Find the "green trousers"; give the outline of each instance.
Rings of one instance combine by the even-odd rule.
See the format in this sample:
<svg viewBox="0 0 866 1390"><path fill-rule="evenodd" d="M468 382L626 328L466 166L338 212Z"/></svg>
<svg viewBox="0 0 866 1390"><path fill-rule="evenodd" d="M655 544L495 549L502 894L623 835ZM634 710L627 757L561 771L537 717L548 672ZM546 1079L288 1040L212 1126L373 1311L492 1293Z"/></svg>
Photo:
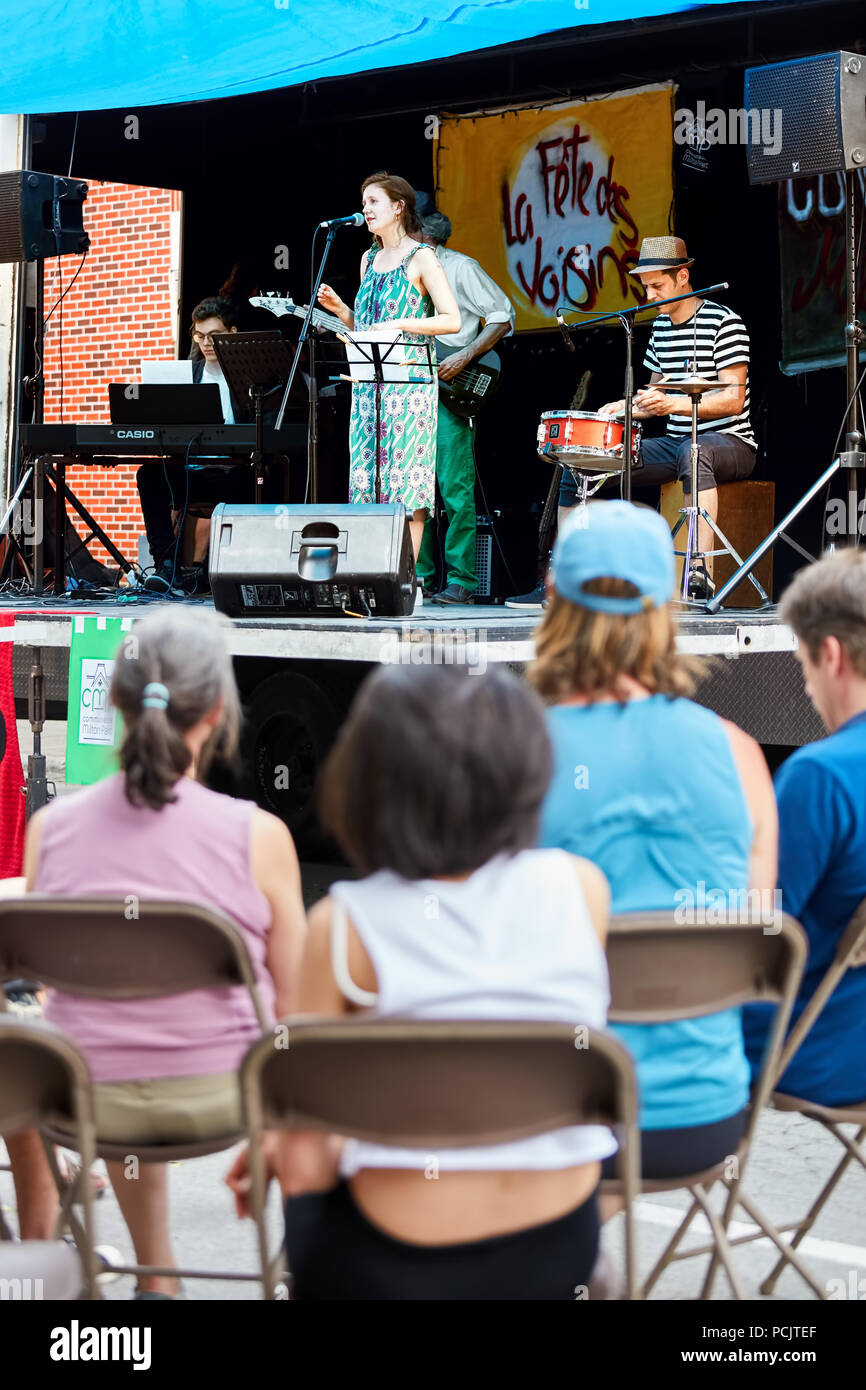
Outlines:
<svg viewBox="0 0 866 1390"><path fill-rule="evenodd" d="M473 592L477 589L476 550L475 466L472 428L468 421L459 418L440 402L438 409L437 432L436 479L448 519L444 548L446 583L456 583ZM435 518L430 518L426 525L416 569L419 579L426 587L433 582L435 567Z"/></svg>

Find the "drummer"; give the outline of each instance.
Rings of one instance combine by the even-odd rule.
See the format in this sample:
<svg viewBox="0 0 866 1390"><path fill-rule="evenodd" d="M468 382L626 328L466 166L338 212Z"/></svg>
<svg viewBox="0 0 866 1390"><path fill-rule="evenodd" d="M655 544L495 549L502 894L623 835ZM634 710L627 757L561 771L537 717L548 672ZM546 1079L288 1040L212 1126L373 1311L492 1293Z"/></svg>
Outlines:
<svg viewBox="0 0 866 1390"><path fill-rule="evenodd" d="M666 434L643 440L634 481L639 487L660 485L679 478L688 501L690 488L691 399L685 395L672 395L654 388L663 376L674 383L692 375L726 382L725 388L700 396L698 412L698 502L715 522L718 516L717 484L746 479L755 467L756 441L749 422L749 337L744 322L733 310L691 294L689 267L693 264L681 237L665 236L644 239L632 274L643 283L648 303L683 294L690 296L660 309L652 330L643 364L651 373L649 386L635 394L633 415L637 421L667 416ZM695 560L689 573L689 596L703 600L713 595L712 561ZM578 497L573 475L564 469L560 493L560 514L574 506ZM698 526L698 551L711 551L716 543L709 524L701 517ZM620 416L624 410L623 399L601 406L601 412Z"/></svg>

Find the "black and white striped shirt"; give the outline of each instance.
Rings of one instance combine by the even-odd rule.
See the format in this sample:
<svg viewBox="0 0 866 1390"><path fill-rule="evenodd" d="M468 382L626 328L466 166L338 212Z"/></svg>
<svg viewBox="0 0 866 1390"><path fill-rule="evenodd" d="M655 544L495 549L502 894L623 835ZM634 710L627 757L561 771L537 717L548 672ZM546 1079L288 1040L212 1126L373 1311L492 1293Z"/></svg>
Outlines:
<svg viewBox="0 0 866 1390"><path fill-rule="evenodd" d="M712 301L702 301L695 315L685 322L674 325L667 314L660 314L653 327L643 365L675 382L695 373L701 377L716 378L720 370L739 364L749 364L749 336L743 320L733 311ZM723 432L735 435L751 446L757 446L750 424L750 392L747 372L744 406L740 414L698 421L698 432ZM687 438L691 432L691 420L689 415L672 415L667 417L667 434L676 438Z"/></svg>

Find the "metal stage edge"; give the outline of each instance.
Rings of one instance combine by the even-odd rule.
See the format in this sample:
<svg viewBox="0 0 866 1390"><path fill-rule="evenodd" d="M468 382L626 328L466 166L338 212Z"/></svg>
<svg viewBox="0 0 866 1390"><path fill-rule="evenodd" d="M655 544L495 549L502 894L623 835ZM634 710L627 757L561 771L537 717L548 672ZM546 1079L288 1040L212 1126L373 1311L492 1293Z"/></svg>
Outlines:
<svg viewBox="0 0 866 1390"><path fill-rule="evenodd" d="M231 619L230 649L233 655L309 660L368 661L384 660L393 643L484 644L489 662L523 663L534 656L533 632L541 615L506 609L502 606L458 605L443 607L426 604L410 616L365 619L322 617ZM685 653L731 657L758 652L791 652L797 646L792 632L777 620L775 613L744 609L712 615L686 610L678 615L678 648ZM8 597L0 599L0 613L13 613L14 625L0 630L0 639L24 646L69 647L75 617L142 619L168 601L152 599L142 602L64 600L49 602ZM214 607L208 599L181 600L187 606Z"/></svg>
<svg viewBox="0 0 866 1390"><path fill-rule="evenodd" d="M476 671L497 663L521 669L534 657L533 633L540 614L506 609L501 606L425 606L402 618L251 618L230 620L228 637L242 689L248 688L246 677L253 668L257 681L268 672L295 670L322 689L330 689L341 671L356 681L363 666L382 663L463 665ZM764 746L794 747L822 737L825 730L805 694L795 654L796 642L791 630L779 622L774 610L728 610L712 615L685 608L678 612L680 651L711 659L694 695L697 701L741 726ZM75 619L89 615L104 619L120 617L129 626L165 604L165 600L130 601L36 600L10 596L0 599L0 611L14 614L13 624L0 630L0 640L12 641L15 693L19 708L26 695L31 648L41 647L47 696L55 711L65 707L69 648ZM175 600L201 607L213 607L209 599Z"/></svg>

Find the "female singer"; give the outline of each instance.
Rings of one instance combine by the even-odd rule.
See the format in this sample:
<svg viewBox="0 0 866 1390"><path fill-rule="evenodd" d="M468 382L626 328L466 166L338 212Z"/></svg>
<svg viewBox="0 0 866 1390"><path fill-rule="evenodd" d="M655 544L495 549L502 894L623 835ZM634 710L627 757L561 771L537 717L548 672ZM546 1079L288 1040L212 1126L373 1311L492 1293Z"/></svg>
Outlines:
<svg viewBox="0 0 866 1390"><path fill-rule="evenodd" d="M461 322L459 309L434 249L421 242L413 188L402 178L382 172L367 178L361 188L364 217L376 243L361 259L359 289L353 310L327 285L320 286L318 302L363 339L402 331L407 363L426 363L427 352L412 352L412 346L423 344L426 338L459 332ZM409 516L414 554L417 559L427 515L434 507L438 385L435 375L432 380L404 384L388 383L382 388L380 410L379 487L377 496L376 417L375 383L354 384L350 425L350 502L359 503L402 501Z"/></svg>

